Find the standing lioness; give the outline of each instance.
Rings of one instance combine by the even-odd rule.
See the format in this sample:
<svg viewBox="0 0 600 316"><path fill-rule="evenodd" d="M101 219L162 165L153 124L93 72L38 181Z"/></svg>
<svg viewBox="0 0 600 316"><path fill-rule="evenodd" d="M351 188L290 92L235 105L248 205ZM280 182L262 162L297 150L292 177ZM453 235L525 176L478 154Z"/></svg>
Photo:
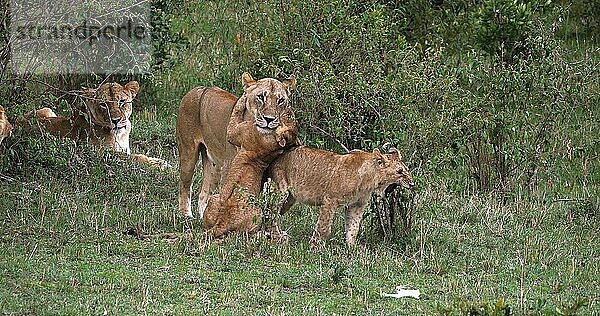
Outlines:
<svg viewBox="0 0 600 316"><path fill-rule="evenodd" d="M391 148L389 154L382 154L377 148L371 153L359 150L354 150L344 155L339 155L332 152L306 147L297 147L283 154L270 165L267 176L272 178L279 190L289 192L287 200L282 207L281 214L285 212L297 201L314 206L320 206L320 214L311 242L312 246L320 239L325 239L330 235L335 210L342 206L346 206L346 240L348 244L354 244L365 207L372 193L377 190L383 190L393 184L399 184L406 188L414 186L413 180L397 149Z"/></svg>
<svg viewBox="0 0 600 316"><path fill-rule="evenodd" d="M183 98L177 115L176 132L180 163L179 200L179 210L183 215L192 217L191 204L191 189L193 176L200 154L202 159L203 178L198 203L200 217L202 217L211 193L215 191L221 176L221 167L236 154L236 148L227 142L227 129L233 108L239 98L219 88L195 87ZM246 101L245 106L244 121L254 121L256 130L262 133L273 133L283 118L295 124L295 119L288 105L290 94L290 90L295 84L295 78L286 79L281 82L270 78L255 80L247 73L243 73L242 80L244 91L243 96Z"/></svg>

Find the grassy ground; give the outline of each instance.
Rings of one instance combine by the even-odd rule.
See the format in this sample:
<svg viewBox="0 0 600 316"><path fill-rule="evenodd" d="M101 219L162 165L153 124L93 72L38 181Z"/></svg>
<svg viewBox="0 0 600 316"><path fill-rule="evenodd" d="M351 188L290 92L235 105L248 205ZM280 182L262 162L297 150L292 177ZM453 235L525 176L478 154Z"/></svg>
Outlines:
<svg viewBox="0 0 600 316"><path fill-rule="evenodd" d="M22 172L7 172L0 182L0 314L270 314L282 315L317 314L372 314L376 315L461 314L476 310L489 312L508 306L513 314L567 314L569 307L586 304L578 310L582 314L600 313L600 262L598 201L589 198L581 192L563 196L572 200L563 200L542 188L530 195L517 196L505 203L487 195L450 193L447 183L417 171L419 185L416 218L412 234L394 242L383 242L376 237L372 216L366 216L360 246L348 248L343 241L341 215L336 222L333 237L321 252L311 251L307 245L318 211L299 205L281 220L292 237L288 244L278 245L248 236L230 236L220 243L211 242L203 233L197 220L185 222L177 216L177 172L147 169L121 157L83 145L45 139L48 150L58 146L69 153L64 164L26 169ZM0 151L5 156L16 149L23 154L16 158L33 160L37 142L17 133ZM382 298L380 293L392 293L398 284L420 289L421 300ZM166 145L162 157L175 162ZM170 136L160 143L168 144Z"/></svg>

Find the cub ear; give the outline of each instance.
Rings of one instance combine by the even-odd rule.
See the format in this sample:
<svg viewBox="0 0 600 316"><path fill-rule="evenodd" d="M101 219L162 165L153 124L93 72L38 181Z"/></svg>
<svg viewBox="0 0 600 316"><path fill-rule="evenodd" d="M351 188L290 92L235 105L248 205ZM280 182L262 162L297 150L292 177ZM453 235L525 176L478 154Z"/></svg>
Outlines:
<svg viewBox="0 0 600 316"><path fill-rule="evenodd" d="M384 155L383 156L378 148L375 148L373 151L374 157L377 162L380 166L383 166L387 160Z"/></svg>
<svg viewBox="0 0 600 316"><path fill-rule="evenodd" d="M394 147L393 147L389 149L389 154L396 159L401 160L402 160L402 157L399 151Z"/></svg>
<svg viewBox="0 0 600 316"><path fill-rule="evenodd" d="M140 86L138 82L136 81L131 81L124 86L124 90L128 90L132 93L132 97L135 97L140 90Z"/></svg>
<svg viewBox="0 0 600 316"><path fill-rule="evenodd" d="M256 82L249 73L245 72L242 76L242 82L244 91L245 90L256 83Z"/></svg>
<svg viewBox="0 0 600 316"><path fill-rule="evenodd" d="M281 147L285 147L287 143L286 138L283 136L279 136L277 141L278 141L279 146Z"/></svg>
<svg viewBox="0 0 600 316"><path fill-rule="evenodd" d="M286 87L286 88L291 90L294 89L294 88L296 84L296 80L294 76L290 76L289 78L283 80L282 82Z"/></svg>

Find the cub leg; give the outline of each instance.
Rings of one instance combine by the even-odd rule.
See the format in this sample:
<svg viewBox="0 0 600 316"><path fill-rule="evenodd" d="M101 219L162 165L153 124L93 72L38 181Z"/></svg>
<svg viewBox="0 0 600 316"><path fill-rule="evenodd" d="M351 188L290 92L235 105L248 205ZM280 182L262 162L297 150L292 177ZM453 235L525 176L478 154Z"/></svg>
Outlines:
<svg viewBox="0 0 600 316"><path fill-rule="evenodd" d="M198 162L199 149L200 143L190 143L184 144L184 142L188 142L191 140L178 137L178 145L180 169L179 190L179 210L181 214L187 217L193 217L191 210L191 191L192 181L197 162Z"/></svg>
<svg viewBox="0 0 600 316"><path fill-rule="evenodd" d="M282 230L280 226L278 217L288 211L294 204L296 200L288 190L286 197L279 203L277 205L276 203L274 212L269 211L269 217L265 219L265 229L269 236L272 241L279 242L284 242L288 240L287 232Z"/></svg>
<svg viewBox="0 0 600 316"><path fill-rule="evenodd" d="M255 233L260 225L261 221L261 211L259 208L251 207L247 207L238 201L234 207L229 203L225 203L221 208L217 209L217 215L216 213L217 220L212 228L211 232L214 237L221 237L226 233L232 231L251 233Z"/></svg>
<svg viewBox="0 0 600 316"><path fill-rule="evenodd" d="M292 193L288 191L286 199L284 200L279 209L279 214L282 215L286 212L295 204L296 200L292 194Z"/></svg>
<svg viewBox="0 0 600 316"><path fill-rule="evenodd" d="M357 235L359 231L360 225L364 211L365 204L361 203L352 205L347 209L346 214L346 241L349 246L355 244Z"/></svg>
<svg viewBox="0 0 600 316"><path fill-rule="evenodd" d="M209 158L204 145L200 150L202 157L202 163L203 177L200 192L198 198L198 210L200 218L204 218L204 212L208 204L208 200L213 192L217 189L220 178L220 168Z"/></svg>
<svg viewBox="0 0 600 316"><path fill-rule="evenodd" d="M220 214L221 202L219 193L209 197L206 209L204 213L203 222L203 230L209 230L215 226L219 218Z"/></svg>
<svg viewBox="0 0 600 316"><path fill-rule="evenodd" d="M262 220L262 212L260 208L256 207L246 207L242 206L240 210L244 213L239 222L237 230L244 232L253 233L257 231L261 224Z"/></svg>
<svg viewBox="0 0 600 316"><path fill-rule="evenodd" d="M333 216L337 207L337 204L329 202L322 205L320 209L320 214L316 226L315 230L311 239L311 246L317 246L319 240L325 240L329 236L331 232L331 228L333 221Z"/></svg>

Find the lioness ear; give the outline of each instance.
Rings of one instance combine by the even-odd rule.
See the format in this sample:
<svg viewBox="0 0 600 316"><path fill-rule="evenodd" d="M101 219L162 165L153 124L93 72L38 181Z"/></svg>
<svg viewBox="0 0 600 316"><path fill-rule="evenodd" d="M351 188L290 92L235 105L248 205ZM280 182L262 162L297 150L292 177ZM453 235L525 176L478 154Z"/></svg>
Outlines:
<svg viewBox="0 0 600 316"><path fill-rule="evenodd" d="M373 154L378 155L376 156L381 156L381 153L379 149L378 148L374 148L376 149L373 149Z"/></svg>
<svg viewBox="0 0 600 316"><path fill-rule="evenodd" d="M283 80L282 82L289 90L294 89L294 88L296 84L296 80L294 76L292 76L288 78Z"/></svg>
<svg viewBox="0 0 600 316"><path fill-rule="evenodd" d="M139 91L140 90L140 86L138 82L136 81L131 81L124 86L124 90L128 90L132 93L132 97L135 97Z"/></svg>
<svg viewBox="0 0 600 316"><path fill-rule="evenodd" d="M244 91L245 90L256 83L256 82L249 73L245 72L242 76L242 82Z"/></svg>

